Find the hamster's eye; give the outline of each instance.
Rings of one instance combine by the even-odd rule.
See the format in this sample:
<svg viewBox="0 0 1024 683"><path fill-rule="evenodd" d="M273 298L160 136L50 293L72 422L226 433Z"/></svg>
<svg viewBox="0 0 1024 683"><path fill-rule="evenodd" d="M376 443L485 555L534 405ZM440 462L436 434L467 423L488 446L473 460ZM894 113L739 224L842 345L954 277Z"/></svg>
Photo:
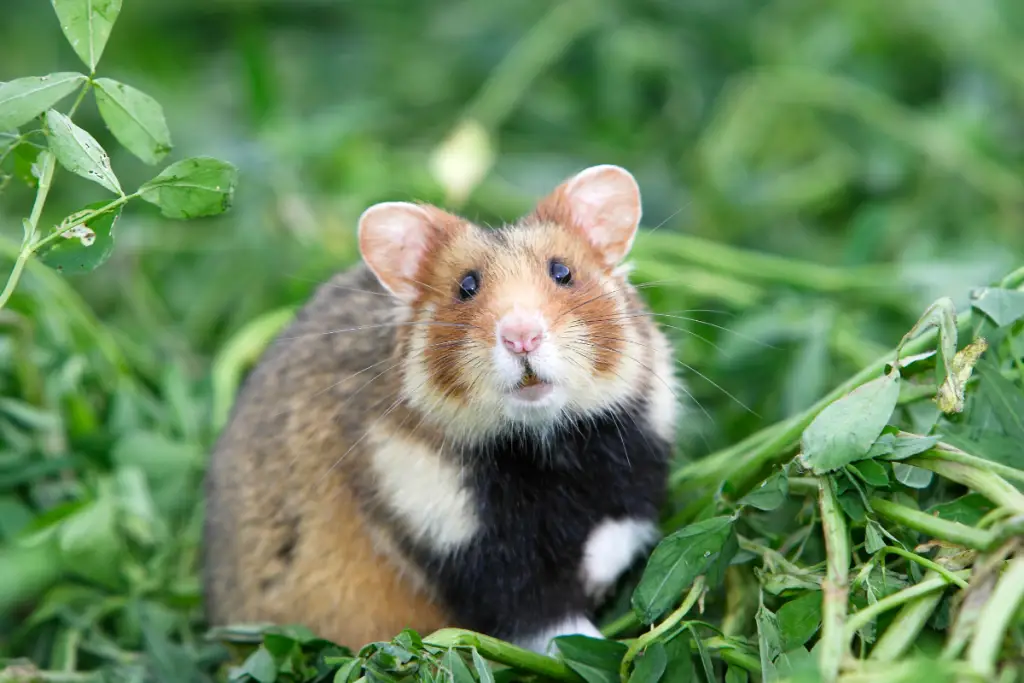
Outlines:
<svg viewBox="0 0 1024 683"><path fill-rule="evenodd" d="M562 286L567 286L571 284L572 280L572 275L570 269L563 263L556 260L552 260L549 265L549 273L552 279L558 284Z"/></svg>
<svg viewBox="0 0 1024 683"><path fill-rule="evenodd" d="M464 275L459 285L459 298L463 301L468 300L476 295L479 289L479 275L474 271L470 271Z"/></svg>

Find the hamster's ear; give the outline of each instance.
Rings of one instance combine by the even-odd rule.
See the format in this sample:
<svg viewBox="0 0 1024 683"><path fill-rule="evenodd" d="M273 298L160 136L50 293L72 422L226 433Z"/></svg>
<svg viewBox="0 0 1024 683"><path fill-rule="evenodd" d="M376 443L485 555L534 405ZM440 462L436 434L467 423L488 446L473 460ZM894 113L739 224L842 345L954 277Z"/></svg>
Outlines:
<svg viewBox="0 0 1024 683"><path fill-rule="evenodd" d="M611 165L599 165L584 170L565 182L537 205L536 214L539 218L571 226L583 233L590 243L602 256L608 266L616 266L628 253L636 235L642 213L639 187L633 176L622 167Z"/></svg>
<svg viewBox="0 0 1024 683"><path fill-rule="evenodd" d="M384 287L403 302L409 303L416 299L422 287L415 279L432 246L436 243L441 228L429 208L406 202L385 202L371 206L361 215L358 225L358 236L359 246L363 259Z"/></svg>

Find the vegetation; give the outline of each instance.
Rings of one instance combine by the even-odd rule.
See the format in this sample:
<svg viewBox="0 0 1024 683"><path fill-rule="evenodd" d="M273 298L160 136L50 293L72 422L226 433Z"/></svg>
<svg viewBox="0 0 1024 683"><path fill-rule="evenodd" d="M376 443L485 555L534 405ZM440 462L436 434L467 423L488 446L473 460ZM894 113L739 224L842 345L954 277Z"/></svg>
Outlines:
<svg viewBox="0 0 1024 683"><path fill-rule="evenodd" d="M527 0L515 3L137 0L102 2L6 0L0 25L0 274L16 274L0 300L0 681L513 681L1024 681L1024 232L1021 228L1024 88L1018 42L1024 13L1014 0L895 3L871 0L684 3L661 0ZM609 641L563 638L557 659L464 631L397 634L389 643L328 644L296 625L243 625L208 633L197 573L203 464L248 366L320 280L355 261L354 219L372 201L411 198L434 201L491 224L523 213L540 194L583 165L609 162L633 169L644 192L646 229L635 244L635 278L675 341L689 396L662 542L599 615ZM173 168L211 154L233 208L221 217L199 217L225 205L204 195L154 192L154 162ZM45 75L82 95L67 109L54 94L27 110L11 106L28 77ZM80 8L107 13L109 39L84 48ZM127 95L108 79L131 83L147 100ZM202 201L210 211L180 210L184 201Z"/></svg>

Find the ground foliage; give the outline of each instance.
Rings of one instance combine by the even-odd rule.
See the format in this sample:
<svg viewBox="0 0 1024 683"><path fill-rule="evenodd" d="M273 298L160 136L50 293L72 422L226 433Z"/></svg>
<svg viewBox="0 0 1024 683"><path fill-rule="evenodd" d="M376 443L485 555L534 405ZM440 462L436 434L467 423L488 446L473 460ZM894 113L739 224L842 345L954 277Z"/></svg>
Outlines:
<svg viewBox="0 0 1024 683"><path fill-rule="evenodd" d="M0 12L0 80L52 73L69 98L102 56L93 94L73 116L91 143L57 115L44 115L46 130L67 143L39 226L53 226L123 187L145 187L155 162L171 166L208 155L230 161L241 172L233 210L221 218L176 222L195 207L159 180L118 220L116 245L103 248L104 267L76 276L33 258L0 316L0 631L1 680L512 681L770 681L1022 680L1024 349L1022 124L1021 5L1011 0L696 2L585 0L555 3L128 0L94 4L117 24L77 35L76 3L8 0ZM611 641L563 638L558 659L535 656L467 632L401 633L388 643L331 645L298 627L248 625L207 633L196 572L202 507L198 495L206 454L250 362L317 282L356 258L352 224L372 201L412 197L438 202L490 223L521 214L536 196L579 167L604 161L634 169L644 191L645 229L635 245L636 278L675 343L693 401L682 433L662 542L600 615ZM31 162L20 149L0 164L0 259L13 268L33 194ZM154 122L152 100L163 103L167 127Z"/></svg>

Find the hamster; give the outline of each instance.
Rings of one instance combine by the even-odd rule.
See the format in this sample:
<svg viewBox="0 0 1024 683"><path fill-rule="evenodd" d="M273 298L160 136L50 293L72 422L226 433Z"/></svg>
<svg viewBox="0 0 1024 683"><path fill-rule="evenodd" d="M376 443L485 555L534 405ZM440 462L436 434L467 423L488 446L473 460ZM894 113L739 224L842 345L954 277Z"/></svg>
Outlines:
<svg viewBox="0 0 1024 683"><path fill-rule="evenodd" d="M573 634L601 637L592 613L626 570L648 553L656 541L679 407L671 346L631 283L624 263L637 233L642 211L639 185L626 169L606 164L589 168L566 180L516 223L487 229L434 206L390 201L369 207L358 220L358 237L362 263L324 283L250 373L211 456L205 485L204 590L210 624L254 622L303 623L320 636L353 648L393 637L406 627L425 635L443 626L472 629L545 653L554 637Z"/></svg>

